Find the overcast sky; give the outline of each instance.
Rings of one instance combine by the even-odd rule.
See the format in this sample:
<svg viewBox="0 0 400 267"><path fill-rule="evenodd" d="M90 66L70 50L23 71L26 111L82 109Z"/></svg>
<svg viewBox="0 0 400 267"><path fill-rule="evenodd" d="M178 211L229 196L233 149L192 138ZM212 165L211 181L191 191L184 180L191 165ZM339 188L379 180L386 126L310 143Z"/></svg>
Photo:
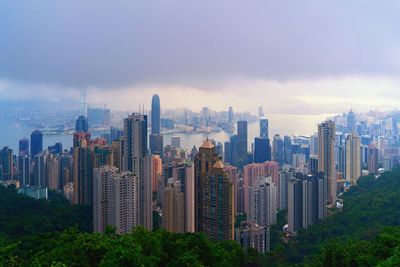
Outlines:
<svg viewBox="0 0 400 267"><path fill-rule="evenodd" d="M160 93L162 108L185 107L198 110L204 105L221 111L231 104L238 110L257 111L257 106L262 105L266 113L332 113L345 111L351 107L357 111L373 109L392 109L400 106L400 1L336 0L261 1L211 0L194 1L174 0L125 1L89 0L82 1L60 0L10 1L0 1L0 99L44 98L50 101L79 101L80 91L88 91L88 104L97 105L105 104L114 109L135 109L140 102L150 106L152 93Z"/></svg>

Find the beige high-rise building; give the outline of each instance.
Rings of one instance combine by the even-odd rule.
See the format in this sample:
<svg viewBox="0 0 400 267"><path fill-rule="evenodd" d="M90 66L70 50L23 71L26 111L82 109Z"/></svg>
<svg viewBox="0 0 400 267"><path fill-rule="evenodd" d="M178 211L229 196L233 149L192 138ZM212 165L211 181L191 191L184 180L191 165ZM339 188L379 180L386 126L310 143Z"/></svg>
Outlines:
<svg viewBox="0 0 400 267"><path fill-rule="evenodd" d="M337 185L335 171L334 157L335 135L335 123L329 120L322 123L318 125L318 172L324 172L325 176L327 179L327 199L328 205L333 205L336 200L336 191Z"/></svg>
<svg viewBox="0 0 400 267"><path fill-rule="evenodd" d="M345 146L346 144L346 173L345 178L346 180L355 184L360 176L361 176L361 163L360 152L361 154L360 147L360 139L357 133L353 131L347 136Z"/></svg>
<svg viewBox="0 0 400 267"><path fill-rule="evenodd" d="M181 190L181 182L178 180L173 179L175 178L170 178L165 189L165 201L163 207L163 224L167 231L177 233L185 233L185 228L184 224L185 220L184 215L185 215L184 202L184 194Z"/></svg>
<svg viewBox="0 0 400 267"><path fill-rule="evenodd" d="M137 214L138 199L137 198L137 188L138 184L137 177L130 172L121 172L115 167L107 165L100 168L94 169L93 190L93 231L103 233L108 224L116 227L119 234L125 234L131 232L132 227L136 226L138 221Z"/></svg>

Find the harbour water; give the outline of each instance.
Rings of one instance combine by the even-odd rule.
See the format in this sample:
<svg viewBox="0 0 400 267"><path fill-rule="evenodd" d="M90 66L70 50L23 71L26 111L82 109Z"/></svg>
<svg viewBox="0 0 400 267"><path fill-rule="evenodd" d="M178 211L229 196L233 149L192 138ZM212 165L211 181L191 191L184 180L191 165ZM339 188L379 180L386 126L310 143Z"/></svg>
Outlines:
<svg viewBox="0 0 400 267"><path fill-rule="evenodd" d="M317 131L317 124L336 114L269 114L264 117L269 118L269 128L270 140L274 134L287 135L291 136L296 135L310 136ZM164 145L170 144L172 136L180 136L181 140L181 148L190 149L194 146L199 147L206 138L212 139L218 142L224 143L225 141L229 141L231 135L235 134L236 132L230 132L220 131L222 132L202 133L177 133L164 135ZM0 120L0 147L7 146L16 151L18 151L18 140L24 137L30 138L30 134L34 129L26 128L14 123ZM72 135L52 135L43 137L43 147L45 148L58 142L62 143L64 149L69 149L72 145ZM255 137L259 136L259 126L258 122L248 124L248 143L249 149Z"/></svg>

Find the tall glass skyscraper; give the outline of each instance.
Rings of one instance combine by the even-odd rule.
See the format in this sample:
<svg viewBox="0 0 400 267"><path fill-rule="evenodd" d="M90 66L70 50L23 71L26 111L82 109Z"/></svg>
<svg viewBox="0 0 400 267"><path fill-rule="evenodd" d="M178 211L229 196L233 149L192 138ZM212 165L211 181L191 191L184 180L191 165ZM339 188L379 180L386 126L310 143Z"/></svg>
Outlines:
<svg viewBox="0 0 400 267"><path fill-rule="evenodd" d="M260 137L263 138L267 138L268 140L268 119L260 119Z"/></svg>
<svg viewBox="0 0 400 267"><path fill-rule="evenodd" d="M36 130L32 132L31 137L31 156L32 158L40 152L43 151L43 136L41 132L42 131Z"/></svg>
<svg viewBox="0 0 400 267"><path fill-rule="evenodd" d="M152 98L151 117L151 133L154 134L160 135L160 99L158 95L156 93Z"/></svg>
<svg viewBox="0 0 400 267"><path fill-rule="evenodd" d="M82 132L82 131L86 133L87 131L88 133L88 120L85 116L81 115L77 118L76 123L76 132Z"/></svg>

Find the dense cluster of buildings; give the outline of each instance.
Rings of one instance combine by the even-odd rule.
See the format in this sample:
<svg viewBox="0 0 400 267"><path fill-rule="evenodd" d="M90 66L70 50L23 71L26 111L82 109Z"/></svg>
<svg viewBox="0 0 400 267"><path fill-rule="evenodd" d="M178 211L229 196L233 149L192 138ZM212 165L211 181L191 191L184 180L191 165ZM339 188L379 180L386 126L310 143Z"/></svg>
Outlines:
<svg viewBox="0 0 400 267"><path fill-rule="evenodd" d="M247 121L242 119L237 120L237 133L232 135L229 141L222 144L208 139L198 148L194 147L190 150L182 150L179 136L171 137L171 144L165 145L161 131L160 96L153 95L150 122L144 113L134 113L124 118L123 129L111 128L106 139L92 138L89 130L90 124L97 125L110 120L109 112L91 110L91 116L100 117L92 123L84 112L77 118L73 138L73 148L64 151L60 142L43 150L43 135L39 130L33 131L29 140L24 138L19 141L18 155L14 155L12 150L6 147L0 150L0 180L3 185L15 184L20 192L36 198L47 198L48 190L60 191L72 204L93 206L93 231L103 233L108 225L115 226L119 234L129 233L136 225L152 230L154 213L161 218L159 226L176 233L203 232L212 240L237 240L244 248L252 247L262 252L269 251L269 231L271 226L277 223L277 211L288 210L288 223L284 230L294 236L300 228L306 228L314 223L327 217L327 207L335 207L338 203L338 194L352 185L356 185L359 177L364 173L378 174L380 167L389 170L398 165L400 141L396 117L373 120L357 119L352 111L319 124L317 133L310 137L270 136L268 119L259 117L259 136L254 139L249 152ZM208 109L203 109L199 121L193 122L203 126L213 125L213 119ZM234 115L231 106L226 114L225 126L233 129ZM235 226L235 217L239 214L246 214L246 219ZM148 135L148 125L152 126Z"/></svg>

